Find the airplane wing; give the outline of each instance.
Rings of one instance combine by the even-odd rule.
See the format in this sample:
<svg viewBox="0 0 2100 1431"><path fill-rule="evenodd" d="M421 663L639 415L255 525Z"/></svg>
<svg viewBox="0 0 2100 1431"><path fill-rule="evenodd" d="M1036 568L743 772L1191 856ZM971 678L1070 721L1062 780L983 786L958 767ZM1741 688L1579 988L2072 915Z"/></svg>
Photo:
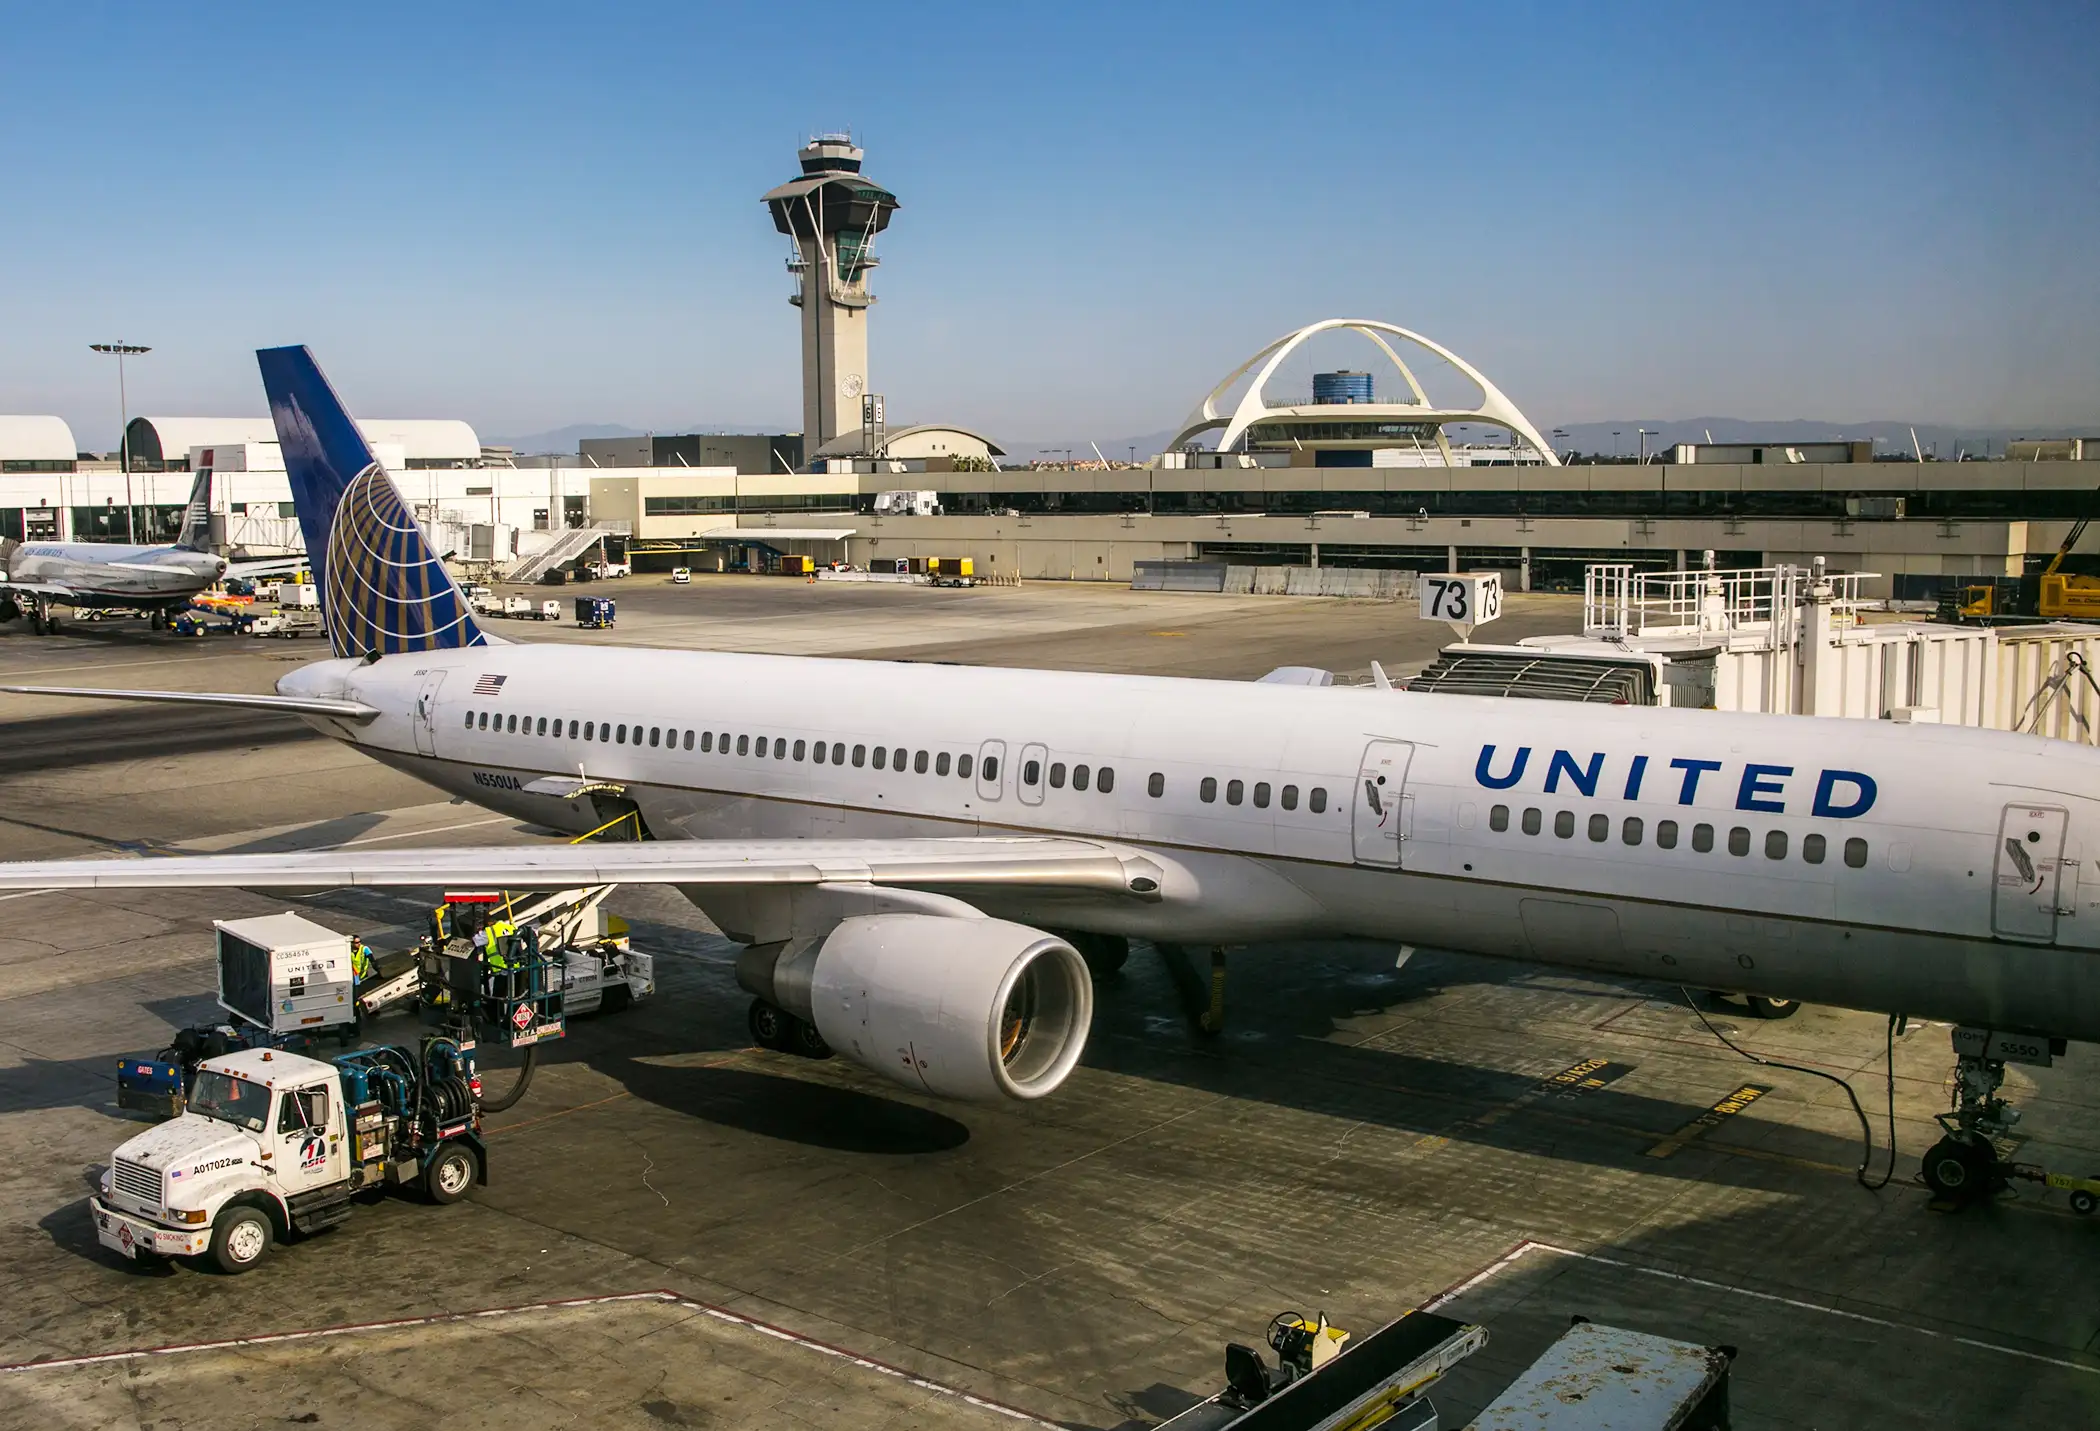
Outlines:
<svg viewBox="0 0 2100 1431"><path fill-rule="evenodd" d="M20 582L0 578L0 591L23 592L64 601L80 597L82 593L69 586L50 583Z"/></svg>
<svg viewBox="0 0 2100 1431"><path fill-rule="evenodd" d="M0 888L41 890L226 887L273 888L377 887L551 889L608 883L676 885L809 885L840 882L947 886L997 884L1097 890L1157 899L1161 868L1134 851L1086 840L1021 837L957 837L953 838L702 840L397 849L344 849L272 854L235 854L0 863Z"/></svg>
<svg viewBox="0 0 2100 1431"><path fill-rule="evenodd" d="M40 696L121 700L271 710L298 715L318 715L363 722L373 720L383 713L377 708L355 700L258 694L25 686L0 686L0 692Z"/></svg>

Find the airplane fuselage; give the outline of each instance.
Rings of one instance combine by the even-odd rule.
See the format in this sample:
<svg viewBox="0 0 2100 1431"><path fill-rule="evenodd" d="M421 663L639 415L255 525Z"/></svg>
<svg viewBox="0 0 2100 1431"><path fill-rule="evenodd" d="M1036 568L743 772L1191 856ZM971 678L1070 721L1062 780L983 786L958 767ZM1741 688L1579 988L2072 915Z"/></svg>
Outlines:
<svg viewBox="0 0 2100 1431"><path fill-rule="evenodd" d="M183 604L221 577L227 562L213 554L169 546L31 542L17 547L7 558L7 581L23 586L62 589L70 594L49 599L76 606L142 606Z"/></svg>
<svg viewBox="0 0 2100 1431"><path fill-rule="evenodd" d="M605 801L531 793L537 778L580 775L615 787L658 839L1038 833L1086 837L1142 850L1166 872L1157 903L1026 887L970 896L992 913L1031 924L1196 943L1345 937L1418 944L1621 975L2100 1040L2100 877L2085 878L2084 841L2100 830L2100 752L2058 741L1955 728L1176 679L686 652L520 645L316 663L279 682L285 695L349 696L386 712L366 725L312 717L314 725L379 759L488 808L576 834L606 823Z"/></svg>

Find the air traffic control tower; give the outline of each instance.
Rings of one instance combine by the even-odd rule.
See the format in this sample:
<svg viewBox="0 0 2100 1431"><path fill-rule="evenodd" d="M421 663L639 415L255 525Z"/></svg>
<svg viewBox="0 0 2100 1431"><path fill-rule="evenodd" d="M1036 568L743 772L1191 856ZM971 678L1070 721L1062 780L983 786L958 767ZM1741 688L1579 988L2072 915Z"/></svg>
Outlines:
<svg viewBox="0 0 2100 1431"><path fill-rule="evenodd" d="M802 176L764 195L777 229L790 237L796 249L787 262L798 283L789 301L802 311L804 452L812 452L847 429L861 426L861 398L868 389L867 314L875 299L867 290L868 272L877 264L872 244L898 206L898 198L860 174L863 152L844 134L821 134L798 151Z"/></svg>

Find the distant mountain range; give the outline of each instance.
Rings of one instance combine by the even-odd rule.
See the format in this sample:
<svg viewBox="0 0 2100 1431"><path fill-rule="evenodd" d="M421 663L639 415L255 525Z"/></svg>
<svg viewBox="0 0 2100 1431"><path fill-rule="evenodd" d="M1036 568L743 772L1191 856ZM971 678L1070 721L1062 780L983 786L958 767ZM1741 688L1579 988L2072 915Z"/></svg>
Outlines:
<svg viewBox="0 0 2100 1431"><path fill-rule="evenodd" d="M1889 419L1843 423L1803 419L1757 420L1712 416L1704 417L1587 422L1541 428L1559 451L1633 455L1640 450L1640 429L1647 429L1650 455L1678 443L1805 442L1878 439L1880 452L1910 451L1914 428L1918 445L1928 454L1950 459L1958 455L2002 455L2009 440L2035 437L2100 436L2100 422L1970 427ZM1103 456L1115 461L1143 460L1160 452L1174 435L1172 429L1110 438L1056 438L1011 442L1005 461L1018 464L1069 455L1076 460L1093 460L1095 444ZM543 432L483 439L525 453L575 453L582 438L643 436L645 430L614 424L576 424ZM655 429L663 433L709 432L726 433L766 432L770 429L697 425ZM1500 443L1503 429L1482 425L1453 435Z"/></svg>

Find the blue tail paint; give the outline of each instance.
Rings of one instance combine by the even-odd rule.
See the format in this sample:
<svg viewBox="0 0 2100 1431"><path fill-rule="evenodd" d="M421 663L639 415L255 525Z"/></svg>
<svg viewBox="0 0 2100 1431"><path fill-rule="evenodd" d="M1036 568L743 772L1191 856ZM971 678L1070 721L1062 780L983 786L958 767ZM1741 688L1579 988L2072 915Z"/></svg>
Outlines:
<svg viewBox="0 0 2100 1431"><path fill-rule="evenodd" d="M336 655L353 656L448 649L490 644L454 583L307 348L300 346L258 350L258 359L308 555L321 593L323 618Z"/></svg>

